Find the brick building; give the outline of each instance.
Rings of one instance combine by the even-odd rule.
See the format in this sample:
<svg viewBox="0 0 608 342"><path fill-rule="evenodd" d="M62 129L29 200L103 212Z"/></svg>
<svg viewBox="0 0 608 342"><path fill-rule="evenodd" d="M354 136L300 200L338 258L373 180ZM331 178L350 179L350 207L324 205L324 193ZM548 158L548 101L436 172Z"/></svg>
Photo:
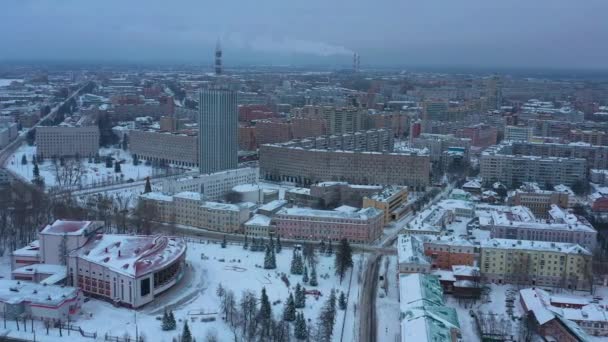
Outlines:
<svg viewBox="0 0 608 342"><path fill-rule="evenodd" d="M381 236L383 228L383 219L382 212L373 208L368 208L355 211L321 210L294 207L292 208L284 208L278 211L272 220L276 232L282 237L294 239L321 240L327 240L338 241L343 238L347 238L350 242L361 243L368 243L377 240Z"/></svg>

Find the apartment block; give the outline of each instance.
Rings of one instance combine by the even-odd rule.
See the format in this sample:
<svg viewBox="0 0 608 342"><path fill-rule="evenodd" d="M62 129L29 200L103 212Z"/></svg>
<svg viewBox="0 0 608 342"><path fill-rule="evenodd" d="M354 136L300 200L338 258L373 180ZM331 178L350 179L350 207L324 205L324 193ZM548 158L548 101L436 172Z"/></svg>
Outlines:
<svg viewBox="0 0 608 342"><path fill-rule="evenodd" d="M74 156L86 157L95 155L99 149L99 139L100 135L98 126L83 126L79 127L73 126L41 126L36 129L36 137L37 155L47 158L53 157Z"/></svg>
<svg viewBox="0 0 608 342"><path fill-rule="evenodd" d="M511 188L519 186L527 182L536 182L540 184L556 185L559 184L571 185L585 178L586 174L587 160L580 157L568 156L569 157L546 156L535 154L527 154L517 153L512 147L516 144L503 144L491 147L482 153L480 160L480 173L484 183L489 184L496 182L501 182L506 186Z"/></svg>
<svg viewBox="0 0 608 342"><path fill-rule="evenodd" d="M578 290L589 290L591 282L591 266L592 256L590 252L578 244L524 240L495 239L481 241L481 254L480 261L482 277L485 281L500 284L508 283L566 288Z"/></svg>
<svg viewBox="0 0 608 342"><path fill-rule="evenodd" d="M526 142L531 141L534 133L534 126L506 126L504 130L504 140L513 141L522 141Z"/></svg>
<svg viewBox="0 0 608 342"><path fill-rule="evenodd" d="M133 130L129 132L129 142L130 152L143 160L148 160L155 163L162 163L192 167L198 166L198 138L196 133L184 134L186 133L178 133L147 131Z"/></svg>
<svg viewBox="0 0 608 342"><path fill-rule="evenodd" d="M378 130L373 130L337 137L327 137L288 142L284 144L263 145L260 149L260 171L263 178L268 180L293 182L297 184L308 185L325 181L344 181L354 184L376 184L418 186L425 186L429 184L430 168L430 162L428 154L415 152L405 153L391 153L392 147L392 135L388 131Z"/></svg>

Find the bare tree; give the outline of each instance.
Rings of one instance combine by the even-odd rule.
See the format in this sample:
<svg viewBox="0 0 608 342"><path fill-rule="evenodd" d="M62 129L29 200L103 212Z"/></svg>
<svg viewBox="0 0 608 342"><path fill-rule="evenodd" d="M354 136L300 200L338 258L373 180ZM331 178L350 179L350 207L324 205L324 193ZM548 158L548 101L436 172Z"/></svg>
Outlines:
<svg viewBox="0 0 608 342"><path fill-rule="evenodd" d="M68 188L81 185L81 179L84 174L84 167L81 159L67 159L62 163L58 163L56 159L53 162L53 172L55 176L56 187L63 188Z"/></svg>

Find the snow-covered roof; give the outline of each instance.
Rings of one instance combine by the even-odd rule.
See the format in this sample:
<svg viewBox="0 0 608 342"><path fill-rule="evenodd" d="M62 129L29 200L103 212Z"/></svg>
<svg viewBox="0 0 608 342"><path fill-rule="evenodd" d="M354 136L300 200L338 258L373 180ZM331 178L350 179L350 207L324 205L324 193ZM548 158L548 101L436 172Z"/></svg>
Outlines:
<svg viewBox="0 0 608 342"><path fill-rule="evenodd" d="M440 306L444 304L442 288L437 276L419 273L413 273L411 274L401 274L399 278L400 298L400 307L402 312L410 308L428 305L435 305Z"/></svg>
<svg viewBox="0 0 608 342"><path fill-rule="evenodd" d="M201 193L197 192L185 191L186 192L181 192L174 195L173 197L175 198L179 198L189 200L201 201Z"/></svg>
<svg viewBox="0 0 608 342"><path fill-rule="evenodd" d="M40 251L39 240L35 240L31 242L26 246L12 252L12 256L17 256L37 257L40 255Z"/></svg>
<svg viewBox="0 0 608 342"><path fill-rule="evenodd" d="M236 192L245 192L258 191L261 189L260 185L256 184L241 184L233 187L232 190Z"/></svg>
<svg viewBox="0 0 608 342"><path fill-rule="evenodd" d="M555 318L555 314L551 311L546 308L542 298L542 294L536 289L521 289L520 294L521 298L524 303L526 308L533 313L535 318L540 325L544 324L549 321Z"/></svg>
<svg viewBox="0 0 608 342"><path fill-rule="evenodd" d="M295 188L291 189L288 189L287 192L291 193L307 195L310 195L310 189L306 188Z"/></svg>
<svg viewBox="0 0 608 342"><path fill-rule="evenodd" d="M383 214L380 210L370 207L361 209L355 212L340 211L332 210L323 210L301 207L294 207L290 208L283 208L277 212L277 215L300 216L304 216L324 218L359 220L366 220Z"/></svg>
<svg viewBox="0 0 608 342"><path fill-rule="evenodd" d="M335 211L348 212L352 213L357 211L359 210L358 208L346 205L342 205L334 209Z"/></svg>
<svg viewBox="0 0 608 342"><path fill-rule="evenodd" d="M72 256L76 256L88 261L110 269L114 271L128 276L135 277L151 272L159 270L172 263L185 254L186 248L186 244L184 240L178 237L156 236L139 236L125 235L99 234L91 239L81 248L71 253Z"/></svg>
<svg viewBox="0 0 608 342"><path fill-rule="evenodd" d="M243 225L248 226L270 226L271 222L271 218L267 216L259 214L255 214L255 215Z"/></svg>
<svg viewBox="0 0 608 342"><path fill-rule="evenodd" d="M484 240L480 242L482 248L516 249L521 250L533 250L559 252L569 254L578 254L591 255L591 253L586 249L577 244L573 243L550 242L544 241L520 240L493 238L495 239Z"/></svg>
<svg viewBox="0 0 608 342"><path fill-rule="evenodd" d="M272 212L284 206L288 203L286 200L274 200L272 201L267 203L259 207L258 210L260 210Z"/></svg>
<svg viewBox="0 0 608 342"><path fill-rule="evenodd" d="M414 235L402 234L398 236L397 253L398 251L398 263L413 263L425 265L430 265L430 262L428 258L424 253L424 248L423 244L422 239Z"/></svg>
<svg viewBox="0 0 608 342"><path fill-rule="evenodd" d="M41 230L40 234L59 235L85 235L94 231L98 229L102 226L102 222L88 221L77 221L61 220L57 220Z"/></svg>
<svg viewBox="0 0 608 342"><path fill-rule="evenodd" d="M67 267L63 265L41 264L33 264L17 268L12 271L12 276L15 277L15 275L31 275L38 274L49 275L40 282L42 284L48 284L50 285L55 284L63 280L67 277Z"/></svg>
<svg viewBox="0 0 608 342"><path fill-rule="evenodd" d="M173 197L168 195L166 195L160 192L148 192L150 193L145 193L140 195L140 198L158 201L172 202L173 201Z"/></svg>
<svg viewBox="0 0 608 342"><path fill-rule="evenodd" d="M0 301L5 303L14 304L25 302L36 305L50 305L57 306L68 300L76 298L80 292L79 288L53 285L47 285L24 281L0 279Z"/></svg>
<svg viewBox="0 0 608 342"><path fill-rule="evenodd" d="M524 206L518 206L510 207L508 211L500 210L496 210L490 213L490 220L484 223L488 225L504 226L533 229L563 230L578 231L595 232L595 230L588 221L583 218L576 215L572 214L556 205L552 204L549 212L550 220L537 220L531 210Z"/></svg>
<svg viewBox="0 0 608 342"><path fill-rule="evenodd" d="M371 196L370 198L376 201L382 202L386 202L391 200L394 196L399 195L403 190L404 192L406 188L401 186L387 186L379 192Z"/></svg>

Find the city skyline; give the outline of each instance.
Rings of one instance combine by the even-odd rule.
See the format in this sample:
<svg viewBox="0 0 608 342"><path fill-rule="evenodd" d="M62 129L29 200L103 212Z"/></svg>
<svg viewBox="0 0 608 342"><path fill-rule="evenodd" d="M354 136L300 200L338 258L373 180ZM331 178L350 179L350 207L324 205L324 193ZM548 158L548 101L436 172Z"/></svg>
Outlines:
<svg viewBox="0 0 608 342"><path fill-rule="evenodd" d="M602 40L608 33L600 15L608 8L608 4L600 1L588 1L584 7L569 0L526 2L520 0L507 4L488 4L477 0L469 0L459 4L404 3L387 0L373 5L355 1L343 6L314 0L302 5L287 5L274 1L253 5L213 4L186 1L173 8L157 1L121 3L108 1L98 5L66 1L53 4L33 1L10 2L0 16L0 32L12 32L2 38L6 45L14 47L0 53L0 61L22 60L156 62L175 62L213 64L212 52L218 37L222 41L226 66L242 64L293 65L310 64L349 65L355 52L361 55L361 65L393 66L505 68L607 69L608 50L602 46ZM198 17L199 12L208 13L203 21ZM551 20L540 20L541 14Z"/></svg>

